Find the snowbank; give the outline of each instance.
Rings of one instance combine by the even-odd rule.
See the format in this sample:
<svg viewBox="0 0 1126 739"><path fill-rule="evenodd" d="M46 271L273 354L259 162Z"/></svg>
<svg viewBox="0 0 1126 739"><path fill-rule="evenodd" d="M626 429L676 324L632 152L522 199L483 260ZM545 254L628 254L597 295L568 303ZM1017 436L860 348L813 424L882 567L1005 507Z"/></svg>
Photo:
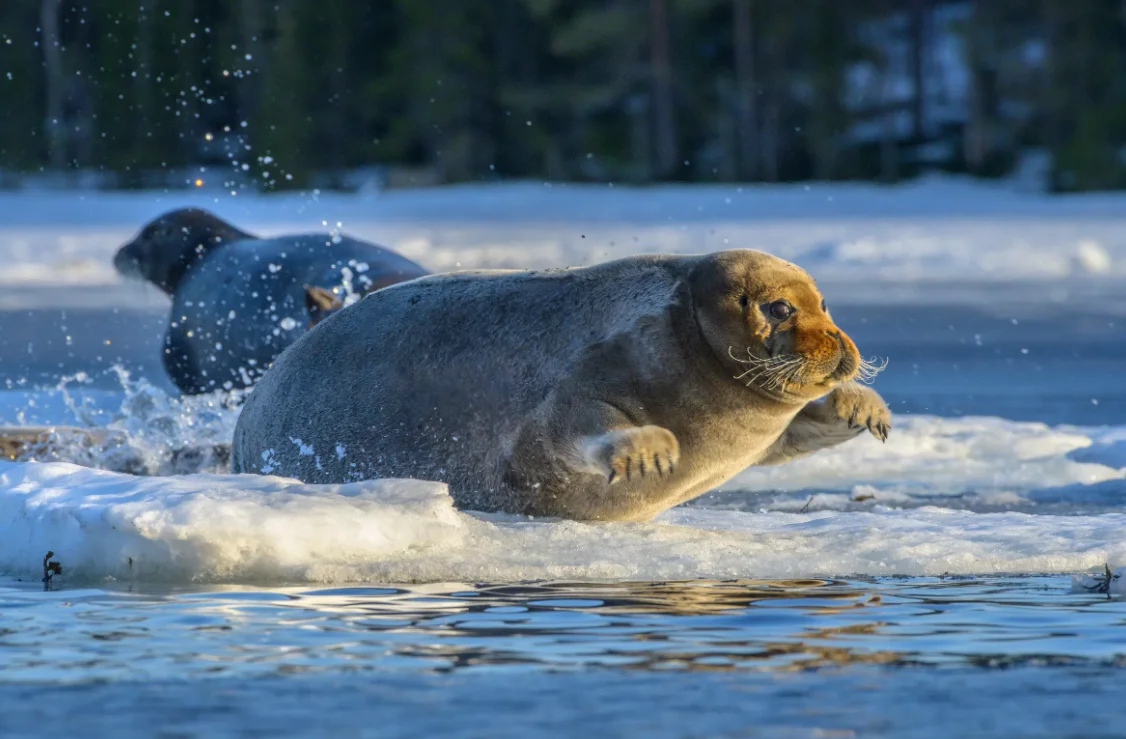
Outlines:
<svg viewBox="0 0 1126 739"><path fill-rule="evenodd" d="M710 495L705 505L746 510L849 510L880 505L907 506L934 505L982 510L996 509L1047 510L1065 509L1069 512L1122 505L1126 500L1126 429L1059 427L987 417L945 418L909 415L896 417L893 437L885 445L866 435L848 443L783 466L748 469L724 485L721 492Z"/></svg>
<svg viewBox="0 0 1126 739"><path fill-rule="evenodd" d="M455 510L443 484L393 480L334 486L313 486L274 477L200 475L172 478L139 478L63 464L0 463L0 573L32 577L40 573L43 555L52 550L68 581L125 580L184 582L506 581L536 579L663 579L908 574L1082 571L1126 558L1126 513L1082 517L958 511L930 507L908 510L882 508L843 515L829 512L760 514L699 509L675 509L646 524L591 524L477 516Z"/></svg>

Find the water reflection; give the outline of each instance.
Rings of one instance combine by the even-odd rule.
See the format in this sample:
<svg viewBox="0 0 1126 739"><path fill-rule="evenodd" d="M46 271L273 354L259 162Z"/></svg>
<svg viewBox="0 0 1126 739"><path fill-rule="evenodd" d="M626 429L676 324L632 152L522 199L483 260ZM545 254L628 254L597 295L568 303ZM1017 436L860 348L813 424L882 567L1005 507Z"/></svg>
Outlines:
<svg viewBox="0 0 1126 739"><path fill-rule="evenodd" d="M1007 666L1014 664L1126 664L1126 603L1068 592L1061 577L935 580L756 580L622 583L559 582L489 585L459 583L320 589L174 591L137 593L92 590L36 592L25 586L0 587L0 681L75 680L342 671L416 670L439 672L520 667L534 669L614 668L645 671L795 671L866 664Z"/></svg>

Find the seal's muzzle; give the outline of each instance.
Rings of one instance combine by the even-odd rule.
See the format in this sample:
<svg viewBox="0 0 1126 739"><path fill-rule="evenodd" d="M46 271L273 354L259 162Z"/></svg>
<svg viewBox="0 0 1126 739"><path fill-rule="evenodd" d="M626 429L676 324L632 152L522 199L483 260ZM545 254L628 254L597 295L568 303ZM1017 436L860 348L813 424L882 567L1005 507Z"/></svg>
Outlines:
<svg viewBox="0 0 1126 739"><path fill-rule="evenodd" d="M124 278L133 279L144 279L144 275L142 274L140 261L132 255L132 248L136 242L130 242L119 249L115 255L113 262L114 267L117 273Z"/></svg>

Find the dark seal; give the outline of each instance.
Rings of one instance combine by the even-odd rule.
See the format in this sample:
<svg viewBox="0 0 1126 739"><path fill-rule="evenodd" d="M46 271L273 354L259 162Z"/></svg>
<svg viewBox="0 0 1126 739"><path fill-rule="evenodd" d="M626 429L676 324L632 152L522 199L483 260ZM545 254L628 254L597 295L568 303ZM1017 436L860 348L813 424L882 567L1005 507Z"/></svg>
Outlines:
<svg viewBox="0 0 1126 739"><path fill-rule="evenodd" d="M343 296L351 292L361 294L428 274L421 266L387 249L349 237L309 234L260 238L239 229L207 211L190 207L169 212L148 223L135 239L119 248L113 263L122 276L145 279L172 297L172 308L164 343L163 364L174 383L185 395L249 387L271 364L276 357L306 331L312 316L306 286L331 286L325 289Z"/></svg>

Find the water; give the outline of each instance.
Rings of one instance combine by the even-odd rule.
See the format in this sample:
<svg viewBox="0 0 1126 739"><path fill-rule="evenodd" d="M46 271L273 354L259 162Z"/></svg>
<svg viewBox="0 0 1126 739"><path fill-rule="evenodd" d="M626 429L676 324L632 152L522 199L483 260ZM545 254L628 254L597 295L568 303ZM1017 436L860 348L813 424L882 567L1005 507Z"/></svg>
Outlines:
<svg viewBox="0 0 1126 739"><path fill-rule="evenodd" d="M897 415L897 429L886 447L866 439L785 468L749 471L719 491L650 524L595 526L474 516L452 510L441 488L420 483L334 492L221 477L138 478L50 465L5 465L0 471L9 488L0 516L0 736L555 735L752 736L1120 736L1126 711L1126 604L1120 579L1109 596L1085 591L1070 575L1126 563L1126 330L1118 315L1025 305L987 311L965 307L844 305L834 312L865 352L892 359L877 385ZM1 421L111 423L157 463L178 443L217 440L234 417L212 398L184 403L167 397L154 357L156 312L91 315L43 309L0 322ZM49 548L64 568L44 592L39 561ZM128 392L111 366L129 366ZM60 376L89 373L58 390ZM31 341L34 361L21 359Z"/></svg>
<svg viewBox="0 0 1126 739"><path fill-rule="evenodd" d="M0 653L7 656L0 678L1 724L5 736L64 734L135 736L335 735L392 736L456 733L477 736L526 736L536 733L612 736L637 732L660 736L979 736L1004 724L1006 736L1120 736L1126 684L1126 602L1070 590L1066 577L1034 577L656 582L550 582L492 585L456 583L325 588L119 589L42 591L42 585L7 582L0 586Z"/></svg>

